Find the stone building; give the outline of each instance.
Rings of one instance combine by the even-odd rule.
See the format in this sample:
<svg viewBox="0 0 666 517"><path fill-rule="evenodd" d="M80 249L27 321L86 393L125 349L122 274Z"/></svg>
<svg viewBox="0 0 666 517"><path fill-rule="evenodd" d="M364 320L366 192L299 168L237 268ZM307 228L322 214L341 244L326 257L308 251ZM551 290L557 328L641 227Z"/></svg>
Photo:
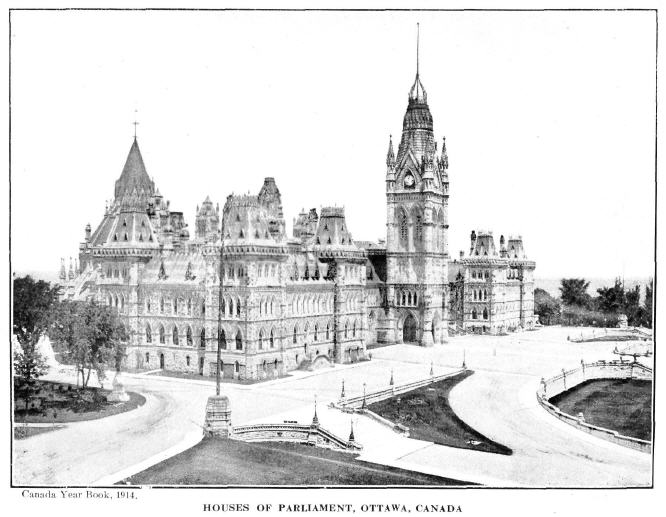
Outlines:
<svg viewBox="0 0 666 517"><path fill-rule="evenodd" d="M492 232L472 231L469 255L461 251L459 259L449 263L449 283L451 294L449 325L454 333L465 332L501 334L523 328L532 329L536 322L534 314L534 276L535 262L528 260L523 249L522 237L509 237L508 242L501 235L499 252L496 248Z"/></svg>
<svg viewBox="0 0 666 517"><path fill-rule="evenodd" d="M499 333L533 325L533 264L524 257L521 238L501 240L498 254L491 233L473 233L470 255L451 262L448 253L448 157L444 139L440 151L434 136L433 120L418 72L409 94L397 155L391 138L386 159L387 239L376 243L354 241L341 207L303 210L293 222L292 236L287 235L280 192L273 178L266 178L257 195L228 195L222 210L207 197L196 212L195 231L191 238L182 213L172 210L148 175L135 137L119 179L115 183L114 196L95 232L87 224L77 263L67 275L63 261L61 275L68 298L93 300L116 308L127 326L129 340L125 365L131 368L173 370L215 376L218 344L221 349L221 370L224 378L259 379L280 376L293 369L359 361L365 358L368 343L412 343L428 346L445 343L449 330Z"/></svg>

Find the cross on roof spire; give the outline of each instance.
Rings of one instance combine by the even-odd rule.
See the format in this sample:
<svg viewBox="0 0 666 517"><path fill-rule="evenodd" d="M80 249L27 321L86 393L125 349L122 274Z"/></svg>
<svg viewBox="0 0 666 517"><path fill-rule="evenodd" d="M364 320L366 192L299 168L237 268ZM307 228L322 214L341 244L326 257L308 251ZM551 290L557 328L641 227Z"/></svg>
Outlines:
<svg viewBox="0 0 666 517"><path fill-rule="evenodd" d="M134 138L136 141L137 135L137 126L139 123L136 119L137 110L135 108L135 119L133 123L134 127Z"/></svg>

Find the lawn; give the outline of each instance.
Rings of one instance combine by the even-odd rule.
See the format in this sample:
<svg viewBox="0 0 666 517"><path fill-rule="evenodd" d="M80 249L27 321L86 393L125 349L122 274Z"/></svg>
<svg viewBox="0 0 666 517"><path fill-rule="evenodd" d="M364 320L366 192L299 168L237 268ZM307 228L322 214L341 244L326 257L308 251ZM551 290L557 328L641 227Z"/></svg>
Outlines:
<svg viewBox="0 0 666 517"><path fill-rule="evenodd" d="M64 426L55 425L46 427L32 427L26 426L22 424L14 425L14 439L19 440L60 429Z"/></svg>
<svg viewBox="0 0 666 517"><path fill-rule="evenodd" d="M467 483L355 460L355 454L291 443L247 443L235 440L207 438L192 448L131 477L119 484L146 485L459 485L471 485Z"/></svg>
<svg viewBox="0 0 666 517"><path fill-rule="evenodd" d="M410 437L442 445L508 455L512 453L510 449L489 439L472 428L460 419L453 411L448 402L449 393L454 386L472 374L472 371L468 370L458 375L427 386L368 406L370 410L395 423L403 424L409 428Z"/></svg>
<svg viewBox="0 0 666 517"><path fill-rule="evenodd" d="M137 393L128 392L130 399L126 402L107 402L106 397L111 391L99 388L88 388L84 390L73 385L46 381L38 381L39 391L31 397L29 408L25 409L25 401L20 390L15 383L14 396L14 422L19 423L65 423L102 418L134 409L145 403L145 398Z"/></svg>
<svg viewBox="0 0 666 517"><path fill-rule="evenodd" d="M582 412L587 423L616 431L623 435L645 440L652 440L652 385L650 381L631 379L606 379L587 381L548 400L565 413L575 416Z"/></svg>

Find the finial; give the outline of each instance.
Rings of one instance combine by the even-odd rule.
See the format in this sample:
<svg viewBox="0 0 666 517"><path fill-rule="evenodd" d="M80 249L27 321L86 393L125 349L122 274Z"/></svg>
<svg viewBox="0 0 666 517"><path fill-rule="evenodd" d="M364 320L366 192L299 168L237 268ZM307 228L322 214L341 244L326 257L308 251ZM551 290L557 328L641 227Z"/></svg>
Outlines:
<svg viewBox="0 0 666 517"><path fill-rule="evenodd" d="M348 441L350 442L354 442L355 440L353 425L353 419L350 418L350 433Z"/></svg>
<svg viewBox="0 0 666 517"><path fill-rule="evenodd" d="M136 119L137 111L136 109L134 110L135 114L135 119L133 123L134 127L134 139L136 142L137 136L137 126L139 123Z"/></svg>
<svg viewBox="0 0 666 517"><path fill-rule="evenodd" d="M317 412L317 397L315 393L314 398L314 414L312 422L313 427L314 426L318 426L319 424L319 422Z"/></svg>

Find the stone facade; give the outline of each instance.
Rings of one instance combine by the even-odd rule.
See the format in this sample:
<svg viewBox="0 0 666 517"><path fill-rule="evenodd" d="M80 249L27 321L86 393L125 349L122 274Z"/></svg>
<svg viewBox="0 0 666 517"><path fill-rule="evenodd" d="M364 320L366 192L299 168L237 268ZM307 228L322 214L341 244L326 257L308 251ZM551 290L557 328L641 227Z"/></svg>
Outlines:
<svg viewBox="0 0 666 517"><path fill-rule="evenodd" d="M438 152L426 93L418 74L409 95L397 156L390 140L386 163L387 239L376 243L354 241L341 207L303 210L293 224L292 237L287 236L280 193L274 178L267 178L257 195L228 196L222 210L207 197L197 211L194 237L190 237L182 212L173 211L148 175L136 137L103 218L94 232L86 225L84 242L80 245L78 261L66 274L63 261L61 275L68 298L93 300L116 308L127 326L129 338L125 366L140 369L162 369L214 376L217 370L216 353L220 345L222 378L247 379L274 378L294 369L364 360L367 344L411 342L427 346L445 343L449 328L493 332L529 327L533 324L533 263L524 258L521 238L513 239L497 255L491 236L479 234L469 256L452 262L448 254L448 158L445 143Z"/></svg>
<svg viewBox="0 0 666 517"><path fill-rule="evenodd" d="M459 260L452 261L449 266L450 305L451 309L449 322L452 332L466 332L500 334L526 328L532 329L537 321L534 315L534 276L535 262L528 260L523 250L522 237L510 237L506 244L504 236L500 236L500 250L496 249L492 232L472 231L469 255L461 251Z"/></svg>

